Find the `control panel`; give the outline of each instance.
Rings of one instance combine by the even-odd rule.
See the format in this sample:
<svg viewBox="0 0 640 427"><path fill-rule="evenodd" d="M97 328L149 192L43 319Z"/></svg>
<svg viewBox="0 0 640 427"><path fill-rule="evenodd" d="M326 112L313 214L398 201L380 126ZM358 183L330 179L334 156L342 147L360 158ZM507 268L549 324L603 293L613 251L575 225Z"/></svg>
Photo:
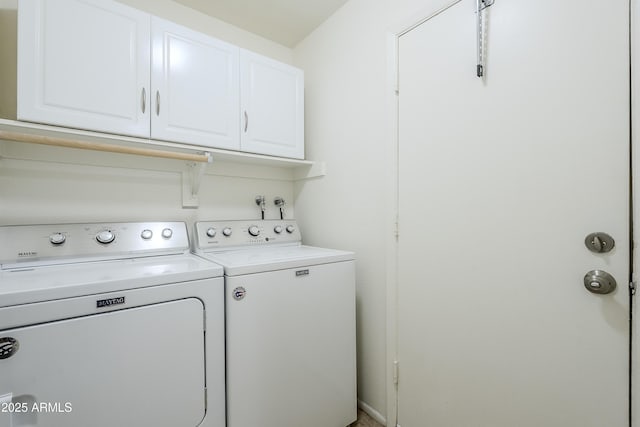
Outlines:
<svg viewBox="0 0 640 427"><path fill-rule="evenodd" d="M133 257L188 252L189 246L187 228L185 222L144 222L142 223L101 223L7 226L0 227L0 260L0 264L12 264L71 258L97 258L112 259L121 256Z"/></svg>
<svg viewBox="0 0 640 427"><path fill-rule="evenodd" d="M282 243L301 243L301 235L295 220L243 220L241 221L216 221L196 222L195 227L195 249L203 250L220 248L220 249L243 246L264 245L270 245Z"/></svg>

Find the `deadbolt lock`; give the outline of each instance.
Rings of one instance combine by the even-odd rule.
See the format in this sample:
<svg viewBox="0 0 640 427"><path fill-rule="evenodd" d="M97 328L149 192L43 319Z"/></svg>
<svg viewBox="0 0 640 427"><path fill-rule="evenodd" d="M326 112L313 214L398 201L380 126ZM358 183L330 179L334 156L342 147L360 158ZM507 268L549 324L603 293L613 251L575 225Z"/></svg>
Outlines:
<svg viewBox="0 0 640 427"><path fill-rule="evenodd" d="M584 285L586 289L593 293L600 294L608 294L612 292L616 289L617 283L613 276L606 272L602 270L592 270L587 273L584 277Z"/></svg>
<svg viewBox="0 0 640 427"><path fill-rule="evenodd" d="M611 236L606 233L600 232L588 234L585 239L585 246L591 251L595 253L606 253L610 251L614 248L615 244L615 240Z"/></svg>

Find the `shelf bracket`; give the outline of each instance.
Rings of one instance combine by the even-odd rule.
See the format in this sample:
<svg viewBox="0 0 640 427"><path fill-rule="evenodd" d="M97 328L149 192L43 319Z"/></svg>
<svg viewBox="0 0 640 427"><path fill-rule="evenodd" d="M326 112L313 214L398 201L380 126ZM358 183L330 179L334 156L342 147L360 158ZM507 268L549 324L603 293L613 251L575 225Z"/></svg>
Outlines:
<svg viewBox="0 0 640 427"><path fill-rule="evenodd" d="M314 164L306 166L300 166L294 170L294 181L301 181L326 176L326 162L315 162Z"/></svg>
<svg viewBox="0 0 640 427"><path fill-rule="evenodd" d="M207 158L207 162L202 162L198 163L194 162L187 162L187 171L182 171L182 208L199 208L199 197L198 197L203 176L208 165L214 162L210 152L205 152L204 154Z"/></svg>

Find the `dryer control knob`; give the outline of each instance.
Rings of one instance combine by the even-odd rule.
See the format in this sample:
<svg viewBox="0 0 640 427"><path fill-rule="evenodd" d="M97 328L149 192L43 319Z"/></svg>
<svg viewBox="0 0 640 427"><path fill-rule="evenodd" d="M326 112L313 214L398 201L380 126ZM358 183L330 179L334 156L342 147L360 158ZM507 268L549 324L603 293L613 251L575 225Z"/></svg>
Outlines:
<svg viewBox="0 0 640 427"><path fill-rule="evenodd" d="M278 225L274 227L274 231L277 235L278 234L282 233L283 229L283 227L279 225Z"/></svg>
<svg viewBox="0 0 640 427"><path fill-rule="evenodd" d="M258 227L254 225L253 225L248 228L248 230L249 234L254 237L255 237L259 236L260 232L260 231Z"/></svg>
<svg viewBox="0 0 640 427"><path fill-rule="evenodd" d="M232 232L232 229L229 227L225 227L222 232L224 236L228 237L231 236Z"/></svg>
<svg viewBox="0 0 640 427"><path fill-rule="evenodd" d="M114 241L115 239L115 234L109 230L103 230L96 235L96 240L100 243L104 244L108 244Z"/></svg>
<svg viewBox="0 0 640 427"><path fill-rule="evenodd" d="M66 240L66 236L64 234L60 233L54 233L49 236L49 239L52 244L57 245L63 244Z"/></svg>
<svg viewBox="0 0 640 427"><path fill-rule="evenodd" d="M173 233L172 229L168 228L166 228L162 230L162 237L166 239L168 239L172 237Z"/></svg>
<svg viewBox="0 0 640 427"><path fill-rule="evenodd" d="M291 234L292 233L295 231L295 227L292 225L287 225L286 227L286 231Z"/></svg>
<svg viewBox="0 0 640 427"><path fill-rule="evenodd" d="M216 233L216 229L212 227L211 227L206 230L206 235L211 238L215 237Z"/></svg>
<svg viewBox="0 0 640 427"><path fill-rule="evenodd" d="M148 240L152 238L153 234L152 230L146 229L141 232L141 238L145 240Z"/></svg>

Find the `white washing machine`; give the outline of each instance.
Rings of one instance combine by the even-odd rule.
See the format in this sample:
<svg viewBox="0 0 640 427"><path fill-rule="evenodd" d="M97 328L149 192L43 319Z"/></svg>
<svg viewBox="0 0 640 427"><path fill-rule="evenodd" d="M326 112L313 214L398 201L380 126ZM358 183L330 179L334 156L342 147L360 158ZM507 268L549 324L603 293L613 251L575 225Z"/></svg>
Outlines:
<svg viewBox="0 0 640 427"><path fill-rule="evenodd" d="M356 357L354 253L301 245L301 235L294 220L263 220L257 221L196 222L194 240L196 253L223 266L225 272L227 382L227 427L344 427L356 420Z"/></svg>
<svg viewBox="0 0 640 427"><path fill-rule="evenodd" d="M159 427L225 427L224 309L222 268L190 253L186 225L181 222L74 224L0 227L0 426L89 427Z"/></svg>

